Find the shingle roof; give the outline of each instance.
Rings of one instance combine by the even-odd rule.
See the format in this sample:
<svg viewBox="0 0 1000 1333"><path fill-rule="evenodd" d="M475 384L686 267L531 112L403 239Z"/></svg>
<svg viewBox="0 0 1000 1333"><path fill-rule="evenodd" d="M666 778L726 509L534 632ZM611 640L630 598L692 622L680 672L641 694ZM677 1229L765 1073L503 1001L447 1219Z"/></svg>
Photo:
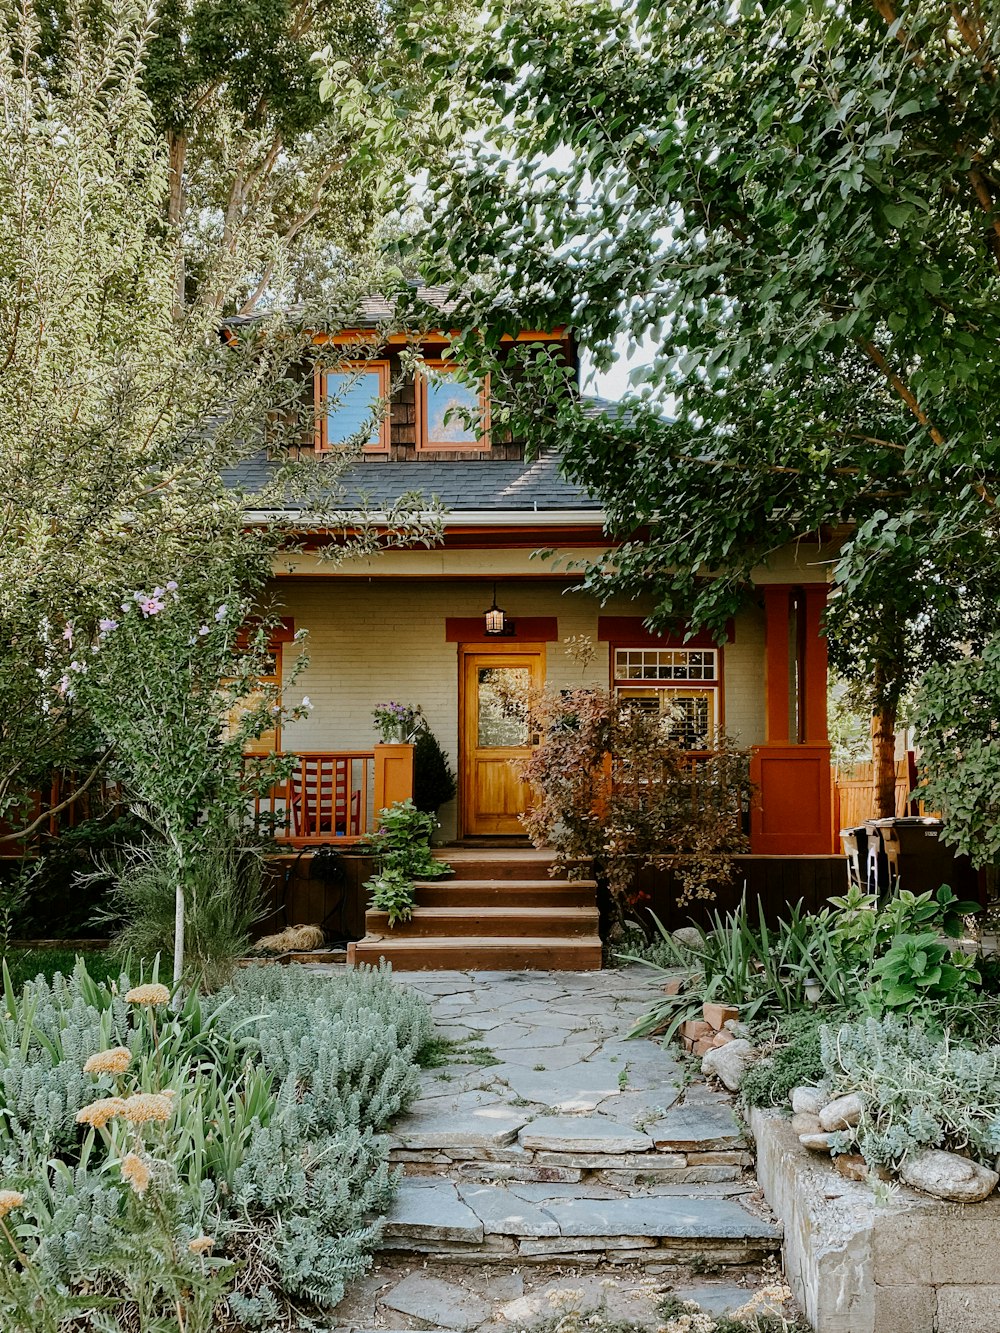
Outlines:
<svg viewBox="0 0 1000 1333"><path fill-rule="evenodd" d="M448 509L462 511L548 511L566 509L600 511L600 504L581 487L561 476L558 456L550 452L527 461L500 461L465 459L403 462L371 461L355 465L340 478L345 492L341 507L347 510L363 507L374 509L391 504L408 492L416 491L437 500ZM271 466L264 457L244 463L227 474L227 483L254 493L265 484Z"/></svg>

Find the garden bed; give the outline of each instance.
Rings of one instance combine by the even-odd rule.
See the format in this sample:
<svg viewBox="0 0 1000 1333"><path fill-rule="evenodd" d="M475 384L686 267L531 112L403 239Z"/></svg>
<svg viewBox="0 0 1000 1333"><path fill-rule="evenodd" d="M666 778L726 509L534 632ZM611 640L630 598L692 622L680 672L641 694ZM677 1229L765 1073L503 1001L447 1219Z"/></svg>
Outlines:
<svg viewBox="0 0 1000 1333"><path fill-rule="evenodd" d="M1000 1245L1000 1199L996 1195L980 1203L951 1205L899 1185L880 1201L868 1183L845 1179L830 1159L804 1149L788 1120L777 1111L753 1109L748 1118L757 1149L757 1175L765 1196L784 1228L783 1259L787 1282L818 1333L995 1333L1000 1307L1000 1275L996 1263Z"/></svg>

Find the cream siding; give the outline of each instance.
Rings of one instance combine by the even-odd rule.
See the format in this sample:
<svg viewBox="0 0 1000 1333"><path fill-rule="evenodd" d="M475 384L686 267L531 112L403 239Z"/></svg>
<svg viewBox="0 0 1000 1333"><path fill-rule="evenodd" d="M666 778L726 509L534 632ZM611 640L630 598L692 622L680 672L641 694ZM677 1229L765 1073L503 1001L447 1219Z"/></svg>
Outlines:
<svg viewBox="0 0 1000 1333"><path fill-rule="evenodd" d="M449 579L309 577L275 579L276 609L310 634L304 649L310 659L287 702L306 694L314 705L309 721L287 724L282 735L283 748L290 751L369 749L374 739L370 713L376 703L391 699L422 706L430 726L458 770L458 646L445 640L446 617L480 617L492 597L492 583L482 578L483 565L498 553L476 553L479 579ZM608 645L597 641L598 615L643 615L649 606L615 597L601 607L593 597L564 590L565 584L546 579L500 581L496 597L510 617L556 616L559 641L546 644L547 680L557 688L609 685ZM724 649L726 730L744 746L764 740L764 633L762 612L753 607L737 617L735 640ZM598 651L585 672L564 643L573 635L589 635ZM455 802L441 810L443 839L456 836ZM286 676L291 667L293 649L287 650L283 664Z"/></svg>

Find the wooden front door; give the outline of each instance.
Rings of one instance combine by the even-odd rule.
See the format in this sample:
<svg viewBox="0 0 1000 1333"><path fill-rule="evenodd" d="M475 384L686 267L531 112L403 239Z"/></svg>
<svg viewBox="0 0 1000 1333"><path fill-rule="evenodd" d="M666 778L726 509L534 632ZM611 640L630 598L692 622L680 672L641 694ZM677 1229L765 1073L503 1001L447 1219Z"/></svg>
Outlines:
<svg viewBox="0 0 1000 1333"><path fill-rule="evenodd" d="M540 645L500 645L487 651L480 645L461 648L461 786L462 831L467 836L524 835L519 816L527 807L530 789L518 777L512 762L526 758L532 750L524 701L530 691L540 689L544 681L544 648Z"/></svg>

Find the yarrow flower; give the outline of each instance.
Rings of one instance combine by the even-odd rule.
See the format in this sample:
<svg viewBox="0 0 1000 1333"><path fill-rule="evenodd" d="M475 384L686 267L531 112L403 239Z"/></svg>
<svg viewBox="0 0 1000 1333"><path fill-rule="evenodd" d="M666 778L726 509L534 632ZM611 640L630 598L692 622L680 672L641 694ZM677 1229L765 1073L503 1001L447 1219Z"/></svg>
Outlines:
<svg viewBox="0 0 1000 1333"><path fill-rule="evenodd" d="M173 1113L173 1096L166 1093L136 1093L125 1099L120 1113L122 1117L135 1125L139 1125L151 1122L165 1123Z"/></svg>
<svg viewBox="0 0 1000 1333"><path fill-rule="evenodd" d="M125 1104L124 1098L115 1096L98 1100L78 1111L75 1118L76 1122L89 1125L96 1129L102 1128L111 1120L122 1114Z"/></svg>
<svg viewBox="0 0 1000 1333"><path fill-rule="evenodd" d="M121 1172L123 1179L127 1180L136 1194L143 1195L150 1184L151 1173L147 1164L137 1153L129 1152L121 1162Z"/></svg>
<svg viewBox="0 0 1000 1333"><path fill-rule="evenodd" d="M22 1206L25 1200L25 1195L17 1190L0 1190L0 1218L4 1217L13 1210Z"/></svg>
<svg viewBox="0 0 1000 1333"><path fill-rule="evenodd" d="M133 1004L158 1007L168 1004L170 999L169 989L161 983L148 983L131 988L124 996L125 1002Z"/></svg>
<svg viewBox="0 0 1000 1333"><path fill-rule="evenodd" d="M204 1235L192 1239L188 1244L188 1248L191 1253L201 1256L211 1251L215 1243L214 1238Z"/></svg>
<svg viewBox="0 0 1000 1333"><path fill-rule="evenodd" d="M105 1073L118 1074L125 1072L131 1061L131 1053L126 1047L117 1047L96 1053L88 1058L83 1067L83 1072L88 1073L101 1074Z"/></svg>

